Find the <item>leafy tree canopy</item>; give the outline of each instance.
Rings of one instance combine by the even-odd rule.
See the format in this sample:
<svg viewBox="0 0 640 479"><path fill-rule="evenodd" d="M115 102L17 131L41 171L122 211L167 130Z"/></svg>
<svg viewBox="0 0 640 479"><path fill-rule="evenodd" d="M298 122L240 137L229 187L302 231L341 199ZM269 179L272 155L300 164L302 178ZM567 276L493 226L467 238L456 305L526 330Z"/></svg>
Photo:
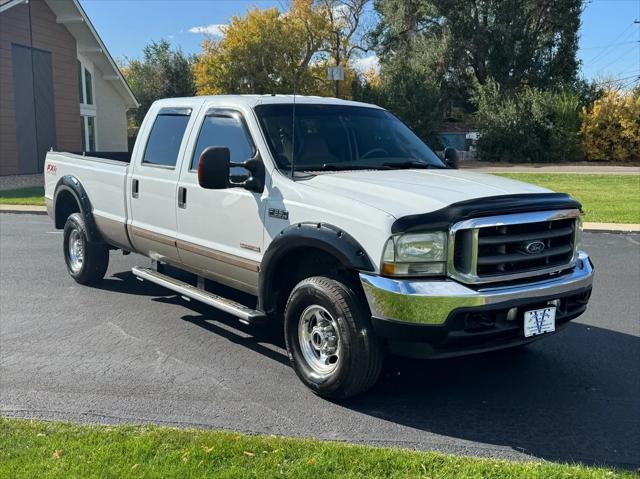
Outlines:
<svg viewBox="0 0 640 479"><path fill-rule="evenodd" d="M192 69L194 58L183 54L180 49L172 49L170 43L165 40L161 40L157 42L152 42L143 48L143 60L133 59L123 69L123 73L132 91L140 103L140 107L131 113L130 119L134 127L139 127L151 104L158 99L185 96L191 96L195 94L195 87Z"/></svg>
<svg viewBox="0 0 640 479"><path fill-rule="evenodd" d="M545 88L560 84L570 84L575 81L579 63L576 57L582 0L375 0L375 7L382 18L375 33L378 52L383 66L395 63L413 63L421 66L425 72L442 78L449 99L467 104L476 83L483 85L492 78L503 88L510 89L525 84L537 88Z"/></svg>
<svg viewBox="0 0 640 479"><path fill-rule="evenodd" d="M292 93L294 86L299 93L313 93L318 87L317 65L313 61L326 35L326 19L314 9L310 0L295 0L289 12L283 13L276 8L250 10L243 16L234 16L224 31L222 39L207 39L203 45L203 52L195 67L196 82L198 94L245 93Z"/></svg>

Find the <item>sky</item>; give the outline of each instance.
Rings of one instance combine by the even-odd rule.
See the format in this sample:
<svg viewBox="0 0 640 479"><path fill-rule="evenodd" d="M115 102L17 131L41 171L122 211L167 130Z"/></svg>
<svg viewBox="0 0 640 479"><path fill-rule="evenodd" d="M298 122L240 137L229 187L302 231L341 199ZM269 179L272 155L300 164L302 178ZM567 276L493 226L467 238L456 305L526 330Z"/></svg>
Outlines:
<svg viewBox="0 0 640 479"><path fill-rule="evenodd" d="M218 34L220 25L227 24L232 16L241 15L249 8L257 6L261 8L276 7L285 10L288 0L81 0L82 5L113 57L117 59L141 58L143 46L153 40L166 39L187 53L198 53L205 34ZM640 20L640 0L586 0L586 7L581 19L579 59L583 61L581 73L585 78L598 80L615 79L620 86L638 79L640 75L640 23L634 25L634 20ZM376 59L371 57L360 61L360 69L364 71L376 64Z"/></svg>

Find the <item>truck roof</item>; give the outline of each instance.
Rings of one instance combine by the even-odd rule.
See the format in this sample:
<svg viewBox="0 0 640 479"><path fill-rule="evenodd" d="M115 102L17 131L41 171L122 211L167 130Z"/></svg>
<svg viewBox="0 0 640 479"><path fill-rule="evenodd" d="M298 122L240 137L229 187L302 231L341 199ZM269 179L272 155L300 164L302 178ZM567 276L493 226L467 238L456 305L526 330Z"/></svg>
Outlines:
<svg viewBox="0 0 640 479"><path fill-rule="evenodd" d="M155 102L161 106L174 106L178 105L183 106L199 104L203 102L218 101L222 103L240 105L246 106L252 108L258 105L265 104L291 104L294 100L294 95L269 94L263 95L248 95L216 95L187 97L171 98L159 100ZM295 95L295 104L317 104L359 106L382 109L379 106L372 104L328 97L300 95Z"/></svg>

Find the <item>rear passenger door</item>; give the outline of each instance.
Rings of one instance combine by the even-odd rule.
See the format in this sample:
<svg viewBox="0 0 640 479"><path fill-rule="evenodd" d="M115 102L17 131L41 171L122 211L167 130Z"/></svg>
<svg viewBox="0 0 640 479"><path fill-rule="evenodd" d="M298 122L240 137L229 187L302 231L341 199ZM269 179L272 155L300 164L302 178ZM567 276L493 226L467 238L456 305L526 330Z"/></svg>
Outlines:
<svg viewBox="0 0 640 479"><path fill-rule="evenodd" d="M171 262L179 262L179 257L176 244L176 234L177 220L176 216L177 188L181 162L186 144L192 116L192 108L160 108L152 125L144 125L139 134L147 139L142 152L136 152L133 172L128 181L128 193L131 197L131 213L130 232L134 245L138 251L149 256L153 259Z"/></svg>

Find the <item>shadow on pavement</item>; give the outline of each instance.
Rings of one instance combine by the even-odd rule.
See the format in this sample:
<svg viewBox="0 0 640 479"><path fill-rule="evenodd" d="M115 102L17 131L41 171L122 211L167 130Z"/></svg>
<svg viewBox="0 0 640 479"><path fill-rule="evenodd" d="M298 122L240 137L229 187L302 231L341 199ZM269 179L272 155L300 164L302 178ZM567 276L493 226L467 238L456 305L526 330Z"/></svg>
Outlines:
<svg viewBox="0 0 640 479"><path fill-rule="evenodd" d="M157 296L162 296L173 295L176 294L163 287L147 281L138 281L131 271L125 271L116 273L103 279L91 287L96 289L132 295Z"/></svg>
<svg viewBox="0 0 640 479"><path fill-rule="evenodd" d="M387 368L386 375L370 393L342 403L344 407L392 422L446 436L510 447L540 458L557 461L636 467L640 466L640 341L638 337L575 323L556 336L522 349L441 361L416 361L393 358Z"/></svg>
<svg viewBox="0 0 640 479"><path fill-rule="evenodd" d="M638 468L640 464L640 337L574 322L557 334L524 348L454 359L423 361L389 357L380 381L369 393L336 404L341 407L415 429L475 442L509 447L546 460ZM234 318L197 302L186 302L161 287L135 281L130 273L120 273L113 279L103 281L98 287L114 291L156 296L153 301L182 304L194 312L181 319L282 364L288 364L281 325L273 326L244 325Z"/></svg>
<svg viewBox="0 0 640 479"><path fill-rule="evenodd" d="M555 336L522 348L454 359L423 361L389 357L380 381L373 390L355 398L337 403L341 407L416 429L471 441L509 447L546 460L637 468L640 464L640 338L574 322ZM187 306L198 314L183 316L184 320L283 364L288 364L281 327L245 326L233 318L196 303ZM182 301L178 298L158 298L157 301L169 302ZM265 343L276 346L276 350L266 347Z"/></svg>

